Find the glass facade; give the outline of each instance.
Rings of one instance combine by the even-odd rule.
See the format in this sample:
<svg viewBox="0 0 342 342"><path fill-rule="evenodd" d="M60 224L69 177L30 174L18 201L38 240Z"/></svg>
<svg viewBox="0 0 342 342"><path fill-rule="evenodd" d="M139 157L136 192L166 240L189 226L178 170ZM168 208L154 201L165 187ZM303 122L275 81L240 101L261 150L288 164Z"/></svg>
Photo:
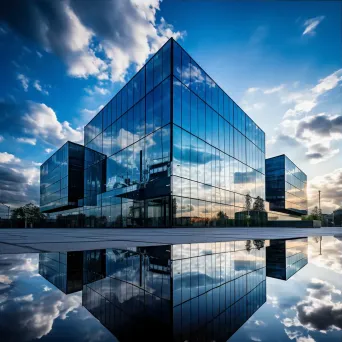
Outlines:
<svg viewBox="0 0 342 342"><path fill-rule="evenodd" d="M83 178L84 166L84 147L75 143L67 142L46 161L40 166L40 207L41 211L46 212L78 207L78 200L83 198L84 194Z"/></svg>
<svg viewBox="0 0 342 342"><path fill-rule="evenodd" d="M285 240L281 239L277 240L270 240L270 245L266 249L266 265L267 263L266 271L267 271L266 275L269 277L285 280L287 280L291 277L301 269L308 263L308 238L301 238L299 239L289 239Z"/></svg>
<svg viewBox="0 0 342 342"><path fill-rule="evenodd" d="M234 225L235 213L245 210L245 195L249 194L253 198L259 197L264 198L265 180L265 134L243 111L175 41L173 47L173 116L172 135L173 139L172 148L172 209L174 226L223 226Z"/></svg>
<svg viewBox="0 0 342 342"><path fill-rule="evenodd" d="M284 212L289 214L306 215L307 213L307 177L288 157L284 155L266 159L266 200L270 202L270 210Z"/></svg>
<svg viewBox="0 0 342 342"><path fill-rule="evenodd" d="M68 226L110 227L224 226L235 225L235 214L245 210L247 195L251 196L252 201L258 197L265 199L265 134L246 114L199 66L174 40L170 39L89 123L84 129L84 198L78 202L79 208L67 211L57 211L49 216Z"/></svg>

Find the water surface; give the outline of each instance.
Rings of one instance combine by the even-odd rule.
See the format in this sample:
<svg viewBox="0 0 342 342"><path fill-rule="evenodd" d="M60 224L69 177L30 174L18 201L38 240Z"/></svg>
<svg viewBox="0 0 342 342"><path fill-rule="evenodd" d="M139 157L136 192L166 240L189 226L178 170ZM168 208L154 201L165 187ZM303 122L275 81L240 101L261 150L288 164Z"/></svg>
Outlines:
<svg viewBox="0 0 342 342"><path fill-rule="evenodd" d="M137 246L128 250L110 249L87 251L53 253L0 255L0 341L132 341L136 340L161 341L292 341L304 342L325 341L342 341L342 236L273 240L253 240L142 247Z"/></svg>

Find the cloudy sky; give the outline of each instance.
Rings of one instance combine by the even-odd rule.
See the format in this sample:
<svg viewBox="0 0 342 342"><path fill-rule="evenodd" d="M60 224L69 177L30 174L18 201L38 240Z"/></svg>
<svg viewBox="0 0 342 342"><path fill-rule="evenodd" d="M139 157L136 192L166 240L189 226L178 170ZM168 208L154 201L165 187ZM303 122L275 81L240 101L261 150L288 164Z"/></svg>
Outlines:
<svg viewBox="0 0 342 342"><path fill-rule="evenodd" d="M121 0L96 2L77 0L52 1L4 0L0 5L1 84L0 89L0 199L15 206L38 199L39 165L67 140L81 142L83 126L124 84L135 72L169 37L173 36L217 82L267 133L267 157L285 153L308 175L310 188L310 206L317 204L317 189L322 191L323 209L328 212L340 206L342 201L342 113L341 2L332 1L298 2L237 2L223 1L211 2L201 1L199 6L195 1Z"/></svg>

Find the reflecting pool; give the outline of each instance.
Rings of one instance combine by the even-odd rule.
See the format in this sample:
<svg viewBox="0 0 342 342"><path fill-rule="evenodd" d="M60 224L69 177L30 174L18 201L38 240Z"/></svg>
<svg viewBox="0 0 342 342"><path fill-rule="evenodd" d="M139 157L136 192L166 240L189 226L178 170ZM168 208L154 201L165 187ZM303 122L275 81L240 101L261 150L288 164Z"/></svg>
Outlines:
<svg viewBox="0 0 342 342"><path fill-rule="evenodd" d="M252 240L174 245L139 246L127 249L107 249L53 253L0 255L0 341L135 341L293 341L303 342L326 341L342 341L342 237L318 237L279 240Z"/></svg>

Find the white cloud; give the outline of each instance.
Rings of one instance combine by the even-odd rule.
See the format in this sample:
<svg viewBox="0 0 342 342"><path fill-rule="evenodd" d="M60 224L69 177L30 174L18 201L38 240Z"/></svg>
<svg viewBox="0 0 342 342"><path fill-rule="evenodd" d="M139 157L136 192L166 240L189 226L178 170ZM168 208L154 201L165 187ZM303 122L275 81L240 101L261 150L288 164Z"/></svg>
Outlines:
<svg viewBox="0 0 342 342"><path fill-rule="evenodd" d="M260 110L264 108L265 107L265 103L261 102L257 102L251 103L253 102L247 101L246 99L242 101L241 105L246 112L252 112Z"/></svg>
<svg viewBox="0 0 342 342"><path fill-rule="evenodd" d="M48 155L49 154L54 150L51 148L46 148L45 151Z"/></svg>
<svg viewBox="0 0 342 342"><path fill-rule="evenodd" d="M99 6L97 2L88 2L86 7L82 1L71 0L56 2L55 7L43 6L39 3L34 2L20 3L19 9L17 5L9 6L7 14L3 19L11 28L41 45L44 50L56 54L66 63L69 76L85 78L92 76L102 79L110 79L114 81L124 81L128 68L132 65L139 68L151 54L155 52L170 37L177 39L184 37L185 32L178 31L161 16L157 23L157 13L160 9L160 0L107 0ZM26 15L18 17L14 14L25 11ZM53 22L50 18L54 18Z"/></svg>
<svg viewBox="0 0 342 342"><path fill-rule="evenodd" d="M12 280L6 275L1 275L0 273L0 283L2 283L8 285L12 283Z"/></svg>
<svg viewBox="0 0 342 342"><path fill-rule="evenodd" d="M338 168L331 172L318 176L314 177L308 184L308 198L310 198L312 203L318 203L318 191L321 190L321 206L324 213L330 213L334 210L338 209L342 204L342 168Z"/></svg>
<svg viewBox="0 0 342 342"><path fill-rule="evenodd" d="M30 295L19 296L21 297L15 297L13 300L16 302L32 302L33 300L33 294L28 294Z"/></svg>
<svg viewBox="0 0 342 342"><path fill-rule="evenodd" d="M52 290L52 288L45 285L44 284L43 289L44 292L48 292Z"/></svg>
<svg viewBox="0 0 342 342"><path fill-rule="evenodd" d="M12 162L5 164L0 164L0 187L1 199L12 207L16 207L30 202L35 203L39 203L39 168L32 166L31 160L30 162L23 160L15 163L12 161L19 158L11 157Z"/></svg>
<svg viewBox="0 0 342 342"><path fill-rule="evenodd" d="M324 113L305 117L301 119L284 119L279 126L279 129L283 135L305 147L307 149L306 156L310 161L311 164L316 164L329 159L339 153L339 148L333 149L332 145L333 142L342 140L342 116L338 116L328 115Z"/></svg>
<svg viewBox="0 0 342 342"><path fill-rule="evenodd" d="M87 88L83 89L85 90L87 94L92 96L98 94L103 95L105 95L109 94L109 90L107 89L96 86L95 85L93 89Z"/></svg>
<svg viewBox="0 0 342 342"><path fill-rule="evenodd" d="M291 340L299 338L299 337L303 335L302 334L301 332L296 330L294 331L293 331L289 329L285 328L285 332L289 338Z"/></svg>
<svg viewBox="0 0 342 342"><path fill-rule="evenodd" d="M66 296L58 291L53 291L49 292L44 292L37 301L6 301L4 309L7 313L6 318L6 322L16 321L15 328L9 327L6 329L8 334L11 336L13 341L18 340L29 341L41 338L49 334L56 319L65 320L70 312L77 310L81 305L81 297L77 295L72 295Z"/></svg>
<svg viewBox="0 0 342 342"><path fill-rule="evenodd" d="M294 316L290 317L286 317L280 322L287 328L295 328L295 331L284 329L290 339L296 338L296 341L309 342L315 341L309 335L306 337L298 331L298 327L302 327L309 331L319 331L322 333L329 331L342 329L342 323L340 319L342 312L342 302L338 301L341 299L341 291L339 290L333 285L325 281L318 279L312 279L307 285L308 295L291 307L291 311ZM335 297L333 299L333 293Z"/></svg>
<svg viewBox="0 0 342 342"><path fill-rule="evenodd" d="M251 339L253 341L257 342L261 342L262 340L260 338L252 336Z"/></svg>
<svg viewBox="0 0 342 342"><path fill-rule="evenodd" d="M30 168L25 168L21 170L22 174L26 177L27 183L27 184L32 185L37 185L39 184L40 176L40 169L37 168L37 167L34 167Z"/></svg>
<svg viewBox="0 0 342 342"><path fill-rule="evenodd" d="M305 21L303 26L305 27L304 31L303 31L302 35L306 35L308 34L313 35L317 32L315 32L316 27L320 24L325 17L323 16L317 16L319 17L312 18Z"/></svg>
<svg viewBox="0 0 342 342"><path fill-rule="evenodd" d="M38 138L38 137L47 143L52 144L56 146L60 145L68 140L79 142L83 140L83 135L80 128L75 129L71 127L69 122L66 121L62 122L58 121L57 116L53 109L42 103L29 102L28 109L26 113L23 118L26 124L25 131L27 134L31 134Z"/></svg>
<svg viewBox="0 0 342 342"><path fill-rule="evenodd" d="M10 271L14 271L19 272L17 271L33 272L37 271L38 267L38 262L37 258L32 258L27 256L21 263L19 263L11 268Z"/></svg>
<svg viewBox="0 0 342 342"><path fill-rule="evenodd" d="M17 77L17 78L20 82L25 92L29 91L28 90L29 84L29 80L26 76L22 74L18 74Z"/></svg>
<svg viewBox="0 0 342 342"><path fill-rule="evenodd" d="M34 145L32 146L36 145L36 139L34 138L17 138L16 140L21 143L29 144L30 145Z"/></svg>
<svg viewBox="0 0 342 342"><path fill-rule="evenodd" d="M49 95L49 92L48 91L43 89L41 85L39 80L35 80L33 84L33 87L38 91L44 94L45 95Z"/></svg>
<svg viewBox="0 0 342 342"><path fill-rule="evenodd" d="M341 152L338 146L334 146L335 143L342 140L342 116L325 113L311 114L316 107L322 103L322 98L329 92L337 87L342 82L342 69L340 69L319 80L316 85L299 90L291 91L289 87L279 86L277 91L281 104L290 106L285 113L281 122L275 129L276 133L269 142L275 149L277 143L295 144L306 149L305 155L311 164L316 164L327 160L337 155Z"/></svg>
<svg viewBox="0 0 342 342"><path fill-rule="evenodd" d="M252 93L256 92L261 88L254 87L249 88L247 89L247 93Z"/></svg>
<svg viewBox="0 0 342 342"><path fill-rule="evenodd" d="M81 110L82 118L82 122L86 123L85 124L89 122L96 114L100 112L100 110L105 106L101 105L95 109L92 110L88 109L85 108Z"/></svg>
<svg viewBox="0 0 342 342"><path fill-rule="evenodd" d="M285 113L284 118L293 117L297 116L301 114L309 113L312 109L316 107L319 101L319 97L323 95L329 91L337 87L342 80L342 69L340 69L322 79L320 79L318 84L311 88L300 91L294 92L285 92L281 94L281 99L282 103L293 103L295 104L294 108L290 109Z"/></svg>
<svg viewBox="0 0 342 342"><path fill-rule="evenodd" d="M319 240L315 243L309 243L309 258L310 262L316 266L333 272L342 276L342 260L341 255L342 245L342 241L339 240L332 237L323 237L321 242ZM323 252L320 254L320 247Z"/></svg>
<svg viewBox="0 0 342 342"><path fill-rule="evenodd" d="M321 95L330 90L331 90L337 86L342 79L342 69L340 69L322 79L321 78L319 82L313 89L312 87L312 91L314 94Z"/></svg>
<svg viewBox="0 0 342 342"><path fill-rule="evenodd" d="M6 164L19 163L21 160L18 158L17 158L12 154L5 152L0 152L0 164Z"/></svg>
<svg viewBox="0 0 342 342"><path fill-rule="evenodd" d="M264 321L260 320L255 320L254 324L255 322L255 325L260 326L266 326L266 323Z"/></svg>
<svg viewBox="0 0 342 342"><path fill-rule="evenodd" d="M1 134L0 136L0 144L3 140L4 142L4 138Z"/></svg>
<svg viewBox="0 0 342 342"><path fill-rule="evenodd" d="M36 51L37 54L39 58L42 58L43 55L41 55L43 54L38 51Z"/></svg>
<svg viewBox="0 0 342 342"><path fill-rule="evenodd" d="M267 295L267 303L271 304L273 307L277 307L279 306L279 302L277 297L275 296L273 296Z"/></svg>
<svg viewBox="0 0 342 342"><path fill-rule="evenodd" d="M284 88L284 85L282 84L283 85L279 85L279 86L268 89L266 89L264 90L264 94L272 94L278 92Z"/></svg>

